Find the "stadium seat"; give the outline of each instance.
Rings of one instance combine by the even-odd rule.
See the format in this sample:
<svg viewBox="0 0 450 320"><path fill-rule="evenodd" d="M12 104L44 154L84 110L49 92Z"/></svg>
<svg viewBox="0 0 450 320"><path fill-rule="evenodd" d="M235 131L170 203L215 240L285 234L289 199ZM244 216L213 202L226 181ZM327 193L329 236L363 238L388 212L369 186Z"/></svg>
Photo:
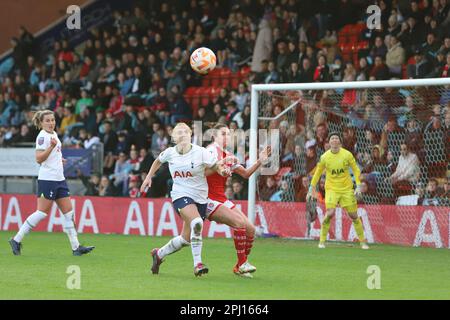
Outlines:
<svg viewBox="0 0 450 320"><path fill-rule="evenodd" d="M221 86L225 88L227 88L230 86L231 82L231 70L227 68L223 68L220 73Z"/></svg>
<svg viewBox="0 0 450 320"><path fill-rule="evenodd" d="M220 80L221 68L216 68L210 72L208 76L210 80L209 86L216 87L220 86L221 81Z"/></svg>
<svg viewBox="0 0 450 320"><path fill-rule="evenodd" d="M238 71L231 74L230 83L231 88L233 89L237 89L241 80L241 73L239 69Z"/></svg>
<svg viewBox="0 0 450 320"><path fill-rule="evenodd" d="M200 106L206 107L209 104L211 91L212 88L208 87L200 87L199 91L200 99Z"/></svg>

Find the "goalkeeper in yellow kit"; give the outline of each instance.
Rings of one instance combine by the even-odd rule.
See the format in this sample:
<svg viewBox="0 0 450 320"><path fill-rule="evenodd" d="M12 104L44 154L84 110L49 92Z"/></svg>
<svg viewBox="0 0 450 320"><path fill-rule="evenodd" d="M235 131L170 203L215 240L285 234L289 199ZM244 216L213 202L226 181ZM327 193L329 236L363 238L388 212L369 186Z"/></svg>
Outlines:
<svg viewBox="0 0 450 320"><path fill-rule="evenodd" d="M325 248L325 243L330 226L331 220L335 213L335 209L338 204L347 211L347 213L352 220L356 232L363 249L368 249L361 220L357 214L357 205L356 196L361 196L360 185L360 171L356 163L354 156L347 150L341 147L342 139L338 133L331 133L328 137L330 149L321 156L310 185L307 198L316 197L316 186L324 170L326 170L325 195L326 215L322 222L320 237L319 248ZM356 189L353 191L353 184L349 169L352 168L356 183Z"/></svg>

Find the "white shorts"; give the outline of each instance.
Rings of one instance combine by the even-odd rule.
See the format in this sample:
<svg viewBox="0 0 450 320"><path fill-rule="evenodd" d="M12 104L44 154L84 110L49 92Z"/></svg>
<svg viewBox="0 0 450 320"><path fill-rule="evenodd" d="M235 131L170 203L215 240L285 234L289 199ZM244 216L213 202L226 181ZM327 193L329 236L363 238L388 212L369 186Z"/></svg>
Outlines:
<svg viewBox="0 0 450 320"><path fill-rule="evenodd" d="M226 206L227 208L232 209L237 206L231 201L229 199L222 203L222 202L217 201L210 199L208 199L206 211L206 215L208 218L222 205Z"/></svg>

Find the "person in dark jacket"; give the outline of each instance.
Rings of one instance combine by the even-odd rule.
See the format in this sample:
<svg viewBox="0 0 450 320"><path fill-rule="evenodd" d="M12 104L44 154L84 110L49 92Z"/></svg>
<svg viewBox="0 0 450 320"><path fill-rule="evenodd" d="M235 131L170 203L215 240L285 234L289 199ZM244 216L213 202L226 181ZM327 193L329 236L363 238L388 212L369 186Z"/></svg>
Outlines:
<svg viewBox="0 0 450 320"><path fill-rule="evenodd" d="M93 173L90 178L90 179L82 174L81 170L77 168L77 176L79 177L86 189L85 193L83 194L86 196L98 196L99 194L100 176L101 175L97 173Z"/></svg>

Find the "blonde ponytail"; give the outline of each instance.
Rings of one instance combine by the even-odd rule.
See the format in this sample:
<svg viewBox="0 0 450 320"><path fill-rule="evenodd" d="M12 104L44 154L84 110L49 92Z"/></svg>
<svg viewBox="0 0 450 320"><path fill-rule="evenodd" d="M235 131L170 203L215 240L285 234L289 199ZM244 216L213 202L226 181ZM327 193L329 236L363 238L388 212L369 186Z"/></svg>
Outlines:
<svg viewBox="0 0 450 320"><path fill-rule="evenodd" d="M54 112L50 110L40 110L35 113L32 119L33 124L34 124L37 129L42 129L41 124L41 123L46 115L53 115L54 117Z"/></svg>

